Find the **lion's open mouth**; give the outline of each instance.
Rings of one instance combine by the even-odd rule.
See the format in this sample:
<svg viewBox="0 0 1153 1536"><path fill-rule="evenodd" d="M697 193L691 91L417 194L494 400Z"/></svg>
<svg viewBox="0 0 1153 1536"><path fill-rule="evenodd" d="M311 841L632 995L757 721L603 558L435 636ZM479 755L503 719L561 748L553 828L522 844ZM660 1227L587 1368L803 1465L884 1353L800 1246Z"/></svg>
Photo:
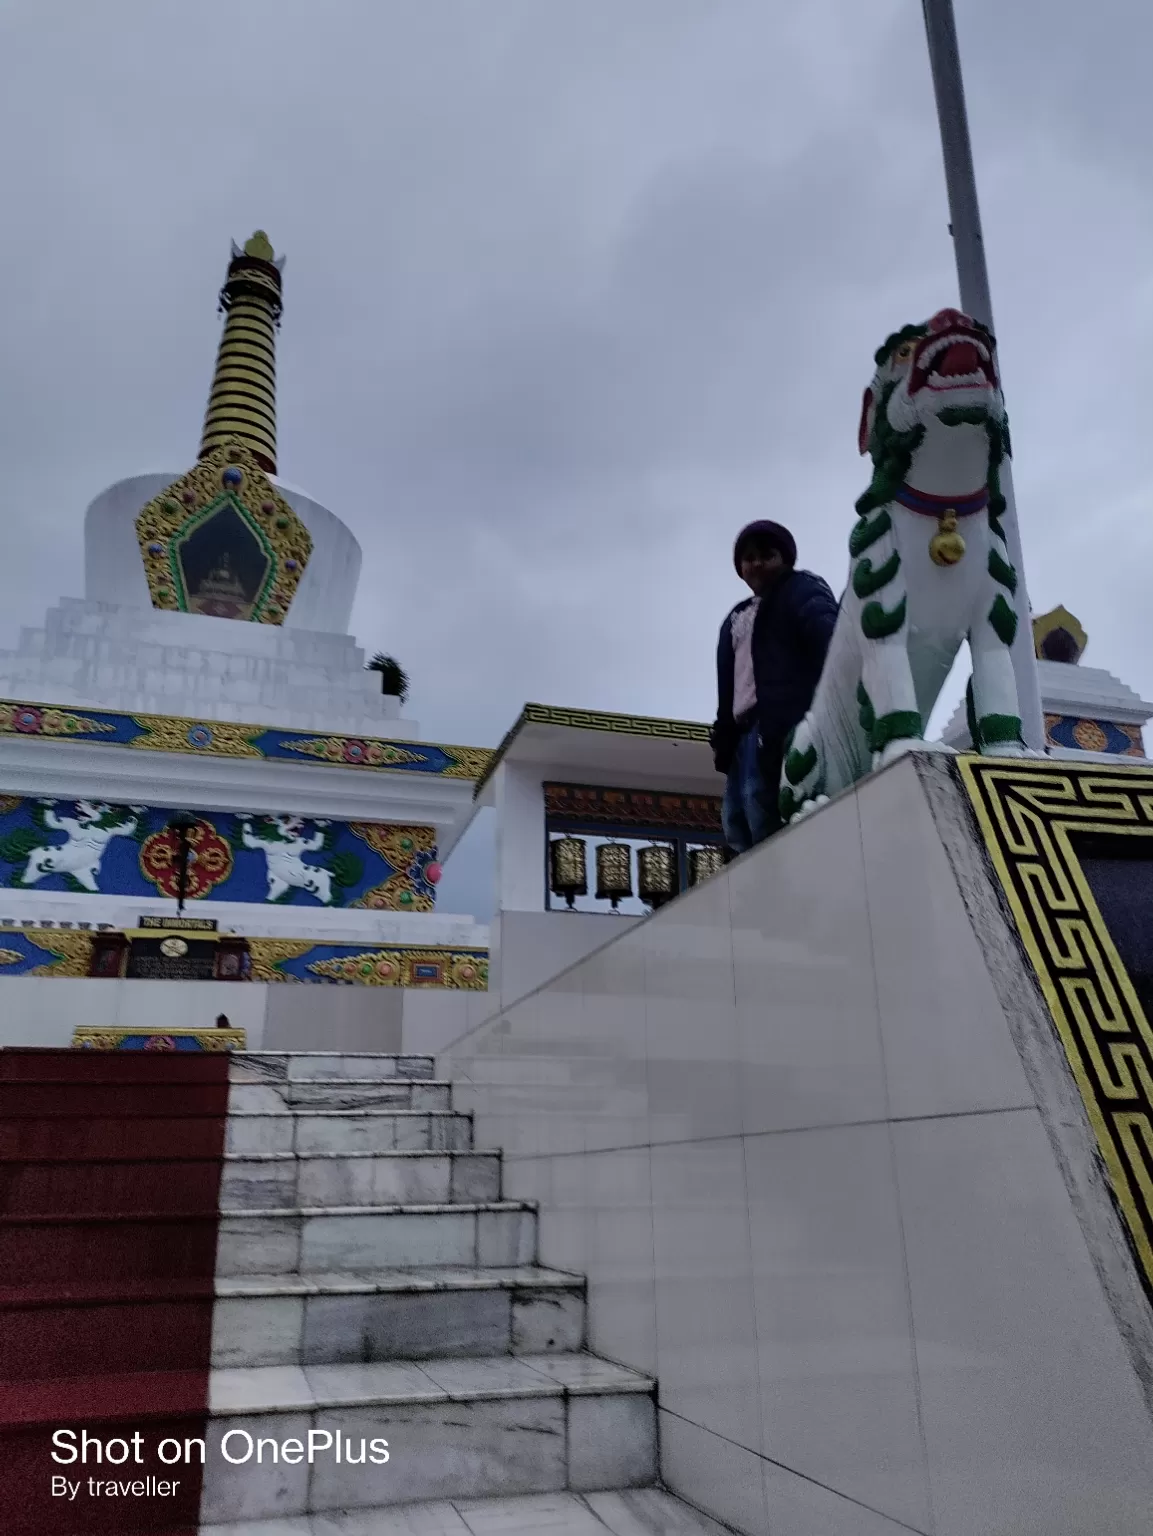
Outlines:
<svg viewBox="0 0 1153 1536"><path fill-rule="evenodd" d="M997 388L997 379L989 348L977 334L953 329L945 334L931 334L921 343L913 360L908 392L911 396L926 388L935 392L945 392L978 388L991 390Z"/></svg>

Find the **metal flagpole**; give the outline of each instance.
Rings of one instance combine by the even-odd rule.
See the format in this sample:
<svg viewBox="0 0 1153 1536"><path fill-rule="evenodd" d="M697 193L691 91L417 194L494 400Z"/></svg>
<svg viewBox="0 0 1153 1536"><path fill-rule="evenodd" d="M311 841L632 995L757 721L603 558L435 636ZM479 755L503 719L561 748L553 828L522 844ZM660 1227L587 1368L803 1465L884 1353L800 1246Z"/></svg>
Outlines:
<svg viewBox="0 0 1153 1536"><path fill-rule="evenodd" d="M995 333L952 0L922 0L929 55L937 106L960 297L961 309ZM1045 736L1034 647L1031 616L1010 463L1006 459L1001 470L1001 488L1006 500L1005 532L1008 551L1018 579L1015 603L1018 621L1012 652L1024 742L1031 748L1044 751Z"/></svg>

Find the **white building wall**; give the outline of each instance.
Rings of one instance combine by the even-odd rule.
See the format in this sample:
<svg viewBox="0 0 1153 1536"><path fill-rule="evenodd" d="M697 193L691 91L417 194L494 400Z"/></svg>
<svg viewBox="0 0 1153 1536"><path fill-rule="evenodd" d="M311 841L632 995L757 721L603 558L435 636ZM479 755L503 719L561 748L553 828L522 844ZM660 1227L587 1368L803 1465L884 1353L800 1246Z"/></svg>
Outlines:
<svg viewBox="0 0 1153 1536"><path fill-rule="evenodd" d="M503 1147L507 1194L541 1202L540 1261L589 1276L590 1348L659 1378L662 1475L673 1491L748 1536L896 1536L909 1530L955 1536L1147 1536L1153 1500L1153 1422L1128 1345L1109 1302L913 761L905 759L776 837L481 1025L439 1058L437 1075L454 1078L457 1108L475 1112L477 1144Z"/></svg>
<svg viewBox="0 0 1153 1536"><path fill-rule="evenodd" d="M546 877L546 840L543 783L552 776L537 765L503 762L497 767L493 788L497 827L496 852L496 910L540 912L545 908Z"/></svg>
<svg viewBox="0 0 1153 1536"><path fill-rule="evenodd" d="M247 1049L434 1054L442 1044L472 1028L492 1012L489 994L430 988L397 988L311 984L28 977L0 978L0 1046L68 1047L77 1025L132 1027L150 1031L167 1027L212 1028L222 1012L233 1026L247 1030Z"/></svg>

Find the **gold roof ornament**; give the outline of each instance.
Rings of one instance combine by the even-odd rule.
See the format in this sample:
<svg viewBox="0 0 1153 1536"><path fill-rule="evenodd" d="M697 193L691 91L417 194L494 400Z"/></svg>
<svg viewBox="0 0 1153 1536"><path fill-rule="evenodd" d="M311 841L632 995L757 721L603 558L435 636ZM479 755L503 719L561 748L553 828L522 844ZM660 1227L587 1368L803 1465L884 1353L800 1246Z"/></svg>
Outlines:
<svg viewBox="0 0 1153 1536"><path fill-rule="evenodd" d="M274 250L264 230L257 230L245 243L243 250L245 255L270 263L274 262Z"/></svg>
<svg viewBox="0 0 1153 1536"><path fill-rule="evenodd" d="M1073 664L1078 663L1088 643L1088 637L1077 618L1061 605L1033 619L1033 633L1036 659Z"/></svg>
<svg viewBox="0 0 1153 1536"><path fill-rule="evenodd" d="M257 229L241 250L233 242L232 255L219 300L225 318L204 425L200 451L201 459L228 440L236 437L245 443L266 473L274 476L277 466L275 398L275 334L282 312L282 283L283 257L278 259L265 232Z"/></svg>

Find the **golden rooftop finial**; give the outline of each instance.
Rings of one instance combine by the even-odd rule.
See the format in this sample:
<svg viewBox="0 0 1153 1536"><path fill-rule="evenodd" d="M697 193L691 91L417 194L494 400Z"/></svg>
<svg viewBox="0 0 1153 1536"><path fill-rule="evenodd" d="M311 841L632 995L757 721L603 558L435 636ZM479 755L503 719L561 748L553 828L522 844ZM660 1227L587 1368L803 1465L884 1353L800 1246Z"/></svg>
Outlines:
<svg viewBox="0 0 1153 1536"><path fill-rule="evenodd" d="M1064 606L1060 605L1045 614L1035 617L1032 624L1036 657L1040 660L1049 660L1077 664L1088 643L1088 637L1079 621Z"/></svg>
<svg viewBox="0 0 1153 1536"><path fill-rule="evenodd" d="M265 231L257 230L240 251L234 242L227 277L220 294L220 307L226 313L200 448L201 460L231 438L244 442L268 475L276 473L275 366L275 331L280 319L283 258L277 259Z"/></svg>
<svg viewBox="0 0 1153 1536"><path fill-rule="evenodd" d="M244 254L270 263L274 262L274 250L264 230L257 230L244 245Z"/></svg>

